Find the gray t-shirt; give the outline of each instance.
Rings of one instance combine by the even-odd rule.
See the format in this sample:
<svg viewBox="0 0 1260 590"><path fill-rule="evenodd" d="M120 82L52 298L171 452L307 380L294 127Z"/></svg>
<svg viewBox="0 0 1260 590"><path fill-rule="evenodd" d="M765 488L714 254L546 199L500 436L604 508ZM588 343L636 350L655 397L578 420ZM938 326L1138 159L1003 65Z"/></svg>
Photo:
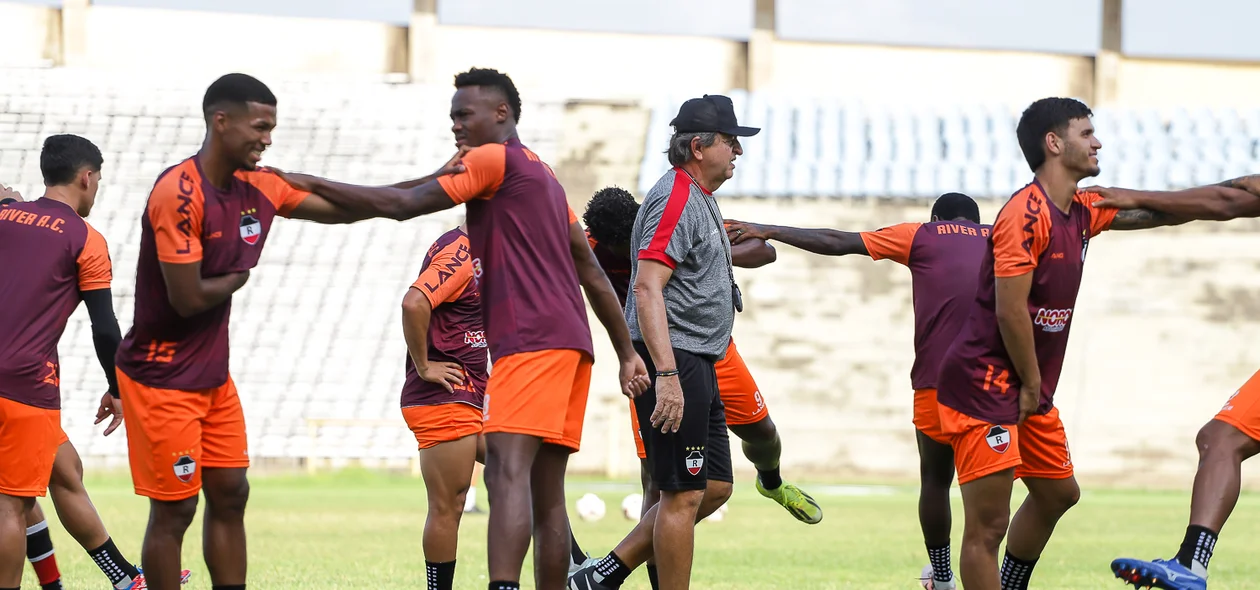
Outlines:
<svg viewBox="0 0 1260 590"><path fill-rule="evenodd" d="M634 223L631 240L634 251L631 284L636 280L640 260L655 260L673 267L673 274L666 284L663 293L672 347L689 352L723 358L728 347L735 314L733 302L730 261L730 245L723 226L721 212L714 197L705 193L682 169L673 169L662 177L646 195ZM643 336L639 326L635 293L631 290L625 306L625 315L632 339L642 341Z"/></svg>

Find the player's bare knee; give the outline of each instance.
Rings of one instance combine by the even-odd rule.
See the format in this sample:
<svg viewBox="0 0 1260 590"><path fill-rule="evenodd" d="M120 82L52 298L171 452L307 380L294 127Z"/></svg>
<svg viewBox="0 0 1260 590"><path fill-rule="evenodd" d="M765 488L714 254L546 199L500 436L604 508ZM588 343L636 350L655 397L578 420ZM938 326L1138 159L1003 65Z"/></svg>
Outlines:
<svg viewBox="0 0 1260 590"><path fill-rule="evenodd" d="M715 509L728 501L732 494L733 490L733 483L727 482L708 480L703 500L705 504L714 504Z"/></svg>
<svg viewBox="0 0 1260 590"><path fill-rule="evenodd" d="M751 424L732 426L730 428L743 442L755 445L775 443L779 437L776 426L768 414L763 419Z"/></svg>
<svg viewBox="0 0 1260 590"><path fill-rule="evenodd" d="M226 514L243 515L247 504L250 492L250 484L244 476L237 479L235 478L229 481L225 481L213 487L205 487L207 503L217 514Z"/></svg>
<svg viewBox="0 0 1260 590"><path fill-rule="evenodd" d="M676 491L662 491L658 510L666 512L695 514L699 510L700 506L704 499L706 494L706 490L680 490Z"/></svg>
<svg viewBox="0 0 1260 590"><path fill-rule="evenodd" d="M151 514L150 527L162 532L182 535L193 522L197 513L198 497L194 496L182 500L172 501L151 500Z"/></svg>

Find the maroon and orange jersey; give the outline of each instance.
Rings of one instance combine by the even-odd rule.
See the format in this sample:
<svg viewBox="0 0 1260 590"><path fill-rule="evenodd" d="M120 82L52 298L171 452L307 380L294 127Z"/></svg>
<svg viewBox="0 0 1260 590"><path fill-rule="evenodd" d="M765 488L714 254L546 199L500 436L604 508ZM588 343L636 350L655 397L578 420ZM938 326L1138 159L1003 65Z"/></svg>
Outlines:
<svg viewBox="0 0 1260 590"><path fill-rule="evenodd" d="M1027 305L1033 321L1034 344L1041 375L1041 403L1036 414L1045 414L1053 408L1053 398L1063 364L1074 309L1080 285L1089 240L1110 227L1118 209L1095 209L1090 205L1101 198L1098 194L1077 192L1066 214L1051 202L1037 181L1016 192L999 213L981 266L979 286L965 328L952 343L943 360L938 380L939 402L968 416L998 424L1013 424L1019 417L1018 393L1022 383L1004 347L995 312L995 279L1033 273Z"/></svg>
<svg viewBox="0 0 1260 590"><path fill-rule="evenodd" d="M423 271L411 286L427 297L432 309L427 339L429 361L458 363L463 369L464 382L454 387L454 393L447 392L441 385L421 379L409 354L406 361L406 377L401 396L402 407L456 403L464 403L480 408L483 402L488 375L488 347L481 311L481 299L474 273L468 236L458 227L442 235L430 248L425 258Z"/></svg>
<svg viewBox="0 0 1260 590"><path fill-rule="evenodd" d="M204 179L196 155L161 173L151 193L141 219L141 241L136 278L134 323L118 349L116 366L134 381L153 388L184 390L210 389L223 385L228 380L230 299L209 310L189 318L180 317L170 303L160 263L186 264L200 262L202 277L213 277L252 269L257 263L276 215L287 216L309 193L298 191L267 170L235 172L230 189L222 192Z"/></svg>
<svg viewBox="0 0 1260 590"><path fill-rule="evenodd" d="M553 349L573 349L594 356L588 320L570 247L569 228L577 220L553 171L515 137L504 143L478 146L463 157L464 173L440 177L438 181L455 203L465 203L474 271L482 297L482 307L492 361L511 354Z"/></svg>
<svg viewBox="0 0 1260 590"><path fill-rule="evenodd" d="M81 300L82 292L111 288L112 270L107 245L103 237L68 205L50 198L41 198L32 202L18 202L0 206L0 260L4 261L5 280L0 281L0 397L39 408L60 409L60 370L57 346L71 315Z"/></svg>
<svg viewBox="0 0 1260 590"><path fill-rule="evenodd" d="M859 234L873 260L888 259L908 267L912 275L912 292L915 322L914 344L916 356L911 372L912 387L917 390L935 388L941 361L953 339L963 328L975 296L978 275L991 227L966 221L939 221L928 223L905 223Z"/></svg>
<svg viewBox="0 0 1260 590"><path fill-rule="evenodd" d="M599 265L609 280L624 310L631 284L632 268L630 257L620 255L608 247L602 245L590 235L587 229L587 239Z"/></svg>

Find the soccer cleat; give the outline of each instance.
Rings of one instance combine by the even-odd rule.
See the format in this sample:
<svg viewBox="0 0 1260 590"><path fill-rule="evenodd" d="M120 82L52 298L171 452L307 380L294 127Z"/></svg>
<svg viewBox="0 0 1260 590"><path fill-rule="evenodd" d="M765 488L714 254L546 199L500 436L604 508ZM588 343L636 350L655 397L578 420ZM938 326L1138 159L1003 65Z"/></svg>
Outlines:
<svg viewBox="0 0 1260 590"><path fill-rule="evenodd" d="M1159 588L1167 590L1207 590L1207 580L1197 575L1175 560L1166 560L1158 559L1151 561L1123 558L1112 561L1111 567L1116 577L1128 584L1138 587Z"/></svg>
<svg viewBox="0 0 1260 590"><path fill-rule="evenodd" d="M567 588L570 590L618 590L620 585L610 585L602 583L604 578L596 571L596 564L599 560L589 559L577 571L570 575Z"/></svg>
<svg viewBox="0 0 1260 590"><path fill-rule="evenodd" d="M792 484L784 483L774 490L766 490L761 483L759 476L756 480L756 488L761 495L775 501L781 505L798 520L807 524L818 524L823 518L823 511L813 498Z"/></svg>
<svg viewBox="0 0 1260 590"><path fill-rule="evenodd" d="M588 552L586 559L581 564L570 563L568 574L571 577L579 570L588 566L592 566L599 562L601 558L591 557Z"/></svg>
<svg viewBox="0 0 1260 590"><path fill-rule="evenodd" d="M140 572L132 581L131 585L127 587L127 590L147 590L147 582L142 569ZM187 584L191 576L190 570L182 570L181 575L180 584L181 586Z"/></svg>
<svg viewBox="0 0 1260 590"><path fill-rule="evenodd" d="M919 580L921 587L925 590L956 590L956 582L951 572L951 579L945 583L934 579L934 570L930 564L925 566L921 572Z"/></svg>

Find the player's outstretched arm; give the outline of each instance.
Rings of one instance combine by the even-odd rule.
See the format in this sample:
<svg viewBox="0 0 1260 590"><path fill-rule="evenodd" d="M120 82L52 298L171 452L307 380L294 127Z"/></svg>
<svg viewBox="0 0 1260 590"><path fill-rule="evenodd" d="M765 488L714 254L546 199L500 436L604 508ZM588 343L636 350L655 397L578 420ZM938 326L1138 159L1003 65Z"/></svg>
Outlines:
<svg viewBox="0 0 1260 590"><path fill-rule="evenodd" d="M597 317L606 330L617 354L621 367L622 392L629 397L635 397L644 391L650 384L645 365L631 343L629 332L617 295L599 264L590 246L585 232L578 222L570 223L570 249L581 285Z"/></svg>
<svg viewBox="0 0 1260 590"><path fill-rule="evenodd" d="M1110 229L1142 229L1167 225L1175 225L1194 220L1209 220L1222 221L1245 217L1260 217L1260 176L1253 175L1225 181L1219 184L1199 187L1177 191L1144 191L1128 189L1092 187L1085 191L1099 193L1103 198L1093 203L1094 207L1122 209L1112 223Z"/></svg>
<svg viewBox="0 0 1260 590"><path fill-rule="evenodd" d="M346 224L373 218L388 218L400 221L451 208L456 204L437 181L439 177L465 171L458 154L435 173L425 177L388 186L372 187L342 183L310 175L286 172L276 169L270 169L295 189L312 193L295 206L288 217L326 224Z"/></svg>
<svg viewBox="0 0 1260 590"><path fill-rule="evenodd" d="M733 244L737 245L749 240L778 241L813 253L832 256L838 256L854 254L869 255L865 244L858 233L827 229L809 229L781 226L755 224L732 220L725 220L727 233Z"/></svg>
<svg viewBox="0 0 1260 590"><path fill-rule="evenodd" d="M766 240L753 238L755 239L746 239L738 243L732 242L731 250L732 258L732 264L737 267L746 268L758 268L774 262L777 258L777 251Z"/></svg>
<svg viewBox="0 0 1260 590"><path fill-rule="evenodd" d="M182 317L187 318L200 314L221 304L229 299L231 295L244 286L249 277L249 271L236 272L214 277L202 278L201 273L201 261L187 263L177 263L159 262L168 294L168 300L174 310Z"/></svg>

